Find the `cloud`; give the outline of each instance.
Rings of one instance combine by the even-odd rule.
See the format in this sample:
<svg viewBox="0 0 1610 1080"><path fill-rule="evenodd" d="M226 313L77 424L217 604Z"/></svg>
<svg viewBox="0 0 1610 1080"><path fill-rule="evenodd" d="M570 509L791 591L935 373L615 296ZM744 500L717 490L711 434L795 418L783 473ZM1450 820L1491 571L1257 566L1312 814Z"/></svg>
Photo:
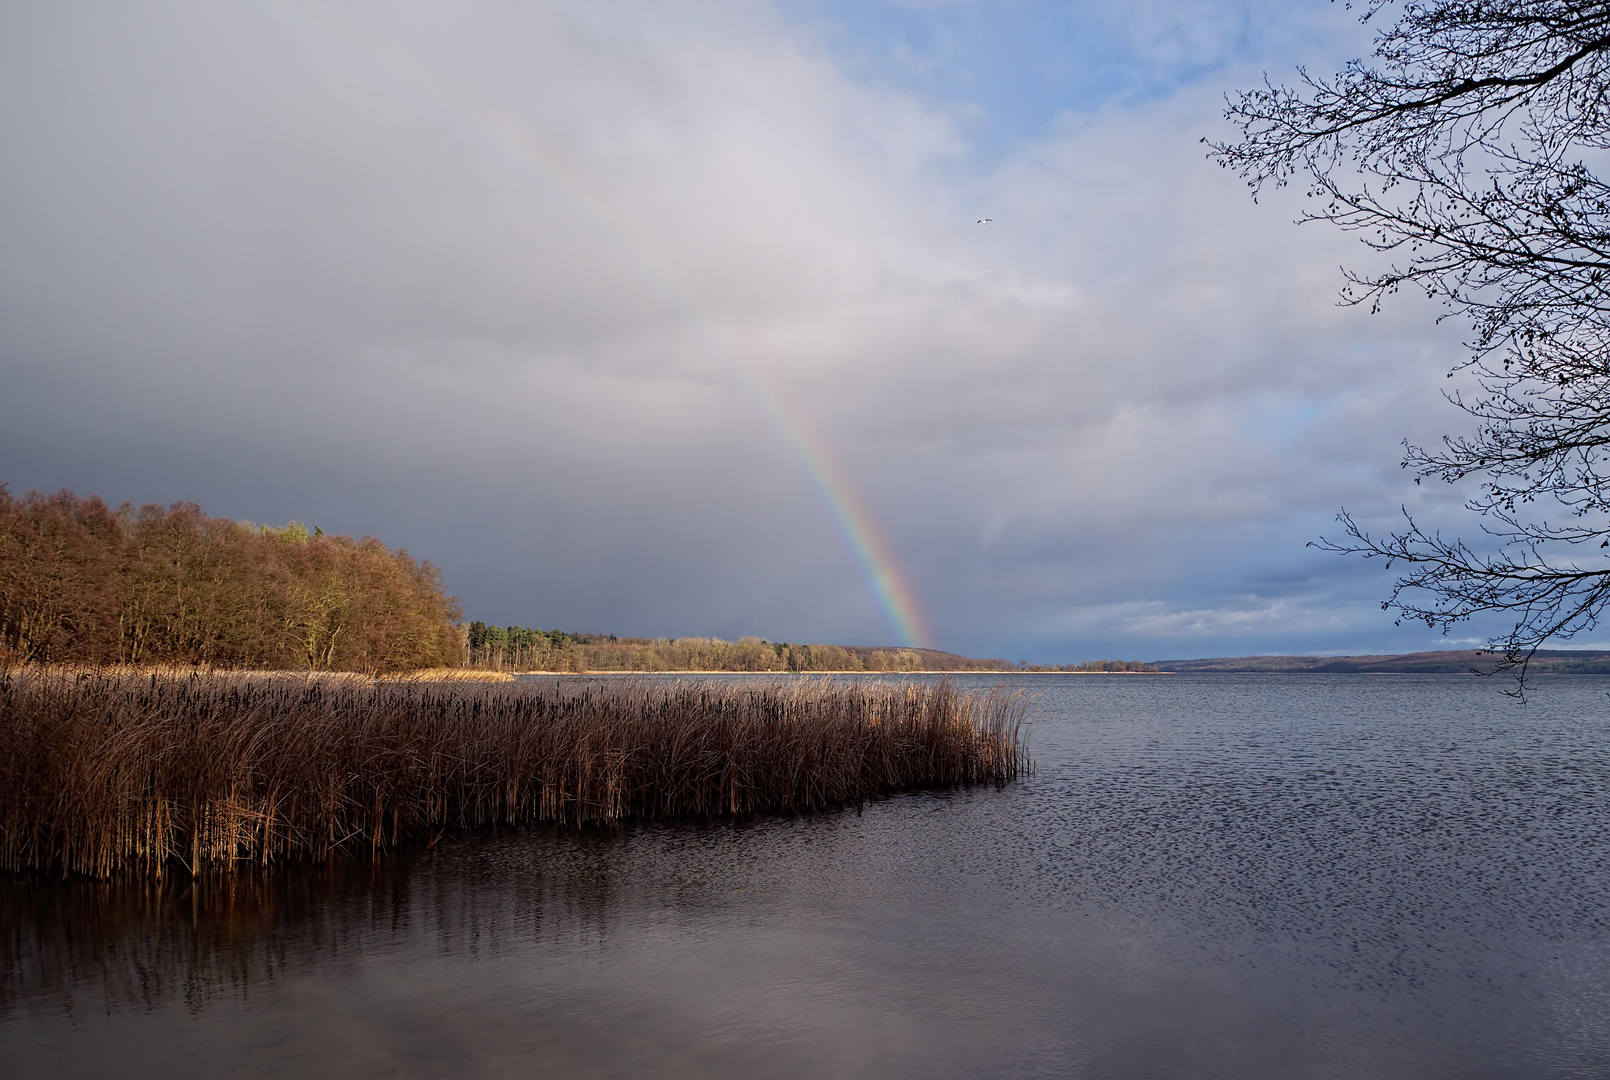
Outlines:
<svg viewBox="0 0 1610 1080"><path fill-rule="evenodd" d="M1334 306L1338 264L1358 257L1351 240L1289 225L1291 205L1254 206L1235 180L1204 162L1197 139L1217 122L1218 80L1074 115L980 168L956 110L915 91L848 75L829 48L761 3L548 5L174 2L140 8L9 7L0 21L0 278L0 461L13 488L69 486L138 501L194 498L214 513L379 534L441 564L472 617L629 634L704 633L872 644L893 634L788 429L817 433L879 519L949 648L1060 661L1130 650L1301 649L1347 638L1369 648L1392 637L1376 608L1381 576L1303 548L1341 504L1386 516L1411 494L1395 466L1399 438L1432 436L1452 418L1435 397L1458 336L1407 300L1376 317ZM1254 61L1230 57L1221 78L1246 82ZM1149 41L1170 18L1132 28Z"/></svg>

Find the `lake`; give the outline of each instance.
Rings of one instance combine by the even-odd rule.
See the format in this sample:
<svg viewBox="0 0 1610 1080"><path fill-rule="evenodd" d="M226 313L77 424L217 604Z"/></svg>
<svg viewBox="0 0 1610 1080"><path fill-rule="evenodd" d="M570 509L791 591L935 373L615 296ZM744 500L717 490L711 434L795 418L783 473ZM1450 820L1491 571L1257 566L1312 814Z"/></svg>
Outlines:
<svg viewBox="0 0 1610 1080"><path fill-rule="evenodd" d="M1602 1077L1610 1074L1610 678L1545 676L1522 704L1499 693L1508 683L1462 676L1260 675L1148 676L1008 676L1033 695L1032 775L1006 788L917 793L814 817L571 832L539 828L443 839L401 857L161 888L0 879L0 1060L6 1076L583 1077L1337 1077Z"/></svg>

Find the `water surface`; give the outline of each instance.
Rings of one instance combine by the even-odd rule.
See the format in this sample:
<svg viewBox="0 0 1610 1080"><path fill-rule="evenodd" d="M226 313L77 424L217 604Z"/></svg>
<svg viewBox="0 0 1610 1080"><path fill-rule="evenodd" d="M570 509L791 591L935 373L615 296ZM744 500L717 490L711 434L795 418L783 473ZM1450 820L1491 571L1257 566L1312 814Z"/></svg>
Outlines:
<svg viewBox="0 0 1610 1080"><path fill-rule="evenodd" d="M846 812L788 819L579 832L538 829L447 839L405 857L158 890L12 880L0 883L0 1056L8 1076L476 1076L899 1077L972 1075L1106 1077L1605 1077L1610 1059L1610 678L1547 676L1524 705L1502 696L1498 682L1457 676L1036 676L1016 680L1038 696L1031 741L1036 773L1008 788L910 794Z"/></svg>

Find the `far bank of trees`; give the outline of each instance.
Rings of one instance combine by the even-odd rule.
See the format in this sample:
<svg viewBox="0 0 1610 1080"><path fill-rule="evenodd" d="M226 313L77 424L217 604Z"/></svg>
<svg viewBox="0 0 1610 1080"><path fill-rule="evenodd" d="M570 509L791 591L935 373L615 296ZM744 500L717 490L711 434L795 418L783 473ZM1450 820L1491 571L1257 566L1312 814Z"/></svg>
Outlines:
<svg viewBox="0 0 1610 1080"><path fill-rule="evenodd" d="M1106 673L1159 673L1158 665L1137 661L1109 660L1097 660L1078 664L1058 665L1025 665L1022 670L1038 672Z"/></svg>
<svg viewBox="0 0 1610 1080"><path fill-rule="evenodd" d="M1017 670L1017 665L1001 660L978 660L928 649L856 647L778 643L747 636L733 643L713 638L619 638L614 635L585 635L515 626L497 627L473 621L466 632L470 666L510 671L680 671L789 672L1004 671Z"/></svg>
<svg viewBox="0 0 1610 1080"><path fill-rule="evenodd" d="M296 523L278 529L207 516L195 504L110 508L99 497L79 498L69 492L16 498L0 483L0 656L28 662L67 663L200 664L235 667L383 672L462 664L464 656L458 604L444 593L439 570L371 537L327 536Z"/></svg>
<svg viewBox="0 0 1610 1080"><path fill-rule="evenodd" d="M558 670L586 670L568 663L574 655L579 655L576 648L589 642L589 638L559 630L546 631L517 625L501 627L477 621L468 624L465 636L469 666L499 671ZM612 635L599 639L610 643L616 639Z"/></svg>
<svg viewBox="0 0 1610 1080"><path fill-rule="evenodd" d="M969 657L931 649L794 644L747 637L731 642L713 638L631 638L462 622L457 600L446 595L439 570L371 537L328 536L296 522L277 528L207 516L193 503L110 507L98 497L33 493L17 499L0 483L0 663L183 665L283 670L354 671L378 674L457 667L513 672L844 672L1156 670L1144 664L1114 660L1051 668Z"/></svg>
<svg viewBox="0 0 1610 1080"><path fill-rule="evenodd" d="M1156 673L1158 666L1140 661L1100 660L1064 665L1033 665L996 659L977 659L932 649L809 645L771 642L757 637L743 637L734 643L714 638L621 638L614 635L592 635L472 622L466 632L468 660L471 667L514 672L556 672L618 671L657 672L693 671L778 673L851 672L994 671Z"/></svg>

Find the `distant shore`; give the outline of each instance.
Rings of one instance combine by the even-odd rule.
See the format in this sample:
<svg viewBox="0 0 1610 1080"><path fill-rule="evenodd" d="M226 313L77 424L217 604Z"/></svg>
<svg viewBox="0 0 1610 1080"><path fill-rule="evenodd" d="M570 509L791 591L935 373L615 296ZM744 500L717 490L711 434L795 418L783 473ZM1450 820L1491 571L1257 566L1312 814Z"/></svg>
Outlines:
<svg viewBox="0 0 1610 1080"><path fill-rule="evenodd" d="M805 676L828 675L1160 675L1177 674L1171 671L1110 671L973 669L923 669L870 671L863 669L812 670L808 671L770 670L751 671L714 669L710 670L603 670L573 671L526 671L512 673L516 677L536 676L547 677L576 676L704 675Z"/></svg>
<svg viewBox="0 0 1610 1080"><path fill-rule="evenodd" d="M1503 653L1488 650L1468 649L1354 656L1312 656L1276 655L1155 661L1156 666L1181 674L1227 673L1231 674L1491 674L1503 666ZM1528 660L1527 675L1562 674L1610 674L1610 650L1539 650Z"/></svg>

